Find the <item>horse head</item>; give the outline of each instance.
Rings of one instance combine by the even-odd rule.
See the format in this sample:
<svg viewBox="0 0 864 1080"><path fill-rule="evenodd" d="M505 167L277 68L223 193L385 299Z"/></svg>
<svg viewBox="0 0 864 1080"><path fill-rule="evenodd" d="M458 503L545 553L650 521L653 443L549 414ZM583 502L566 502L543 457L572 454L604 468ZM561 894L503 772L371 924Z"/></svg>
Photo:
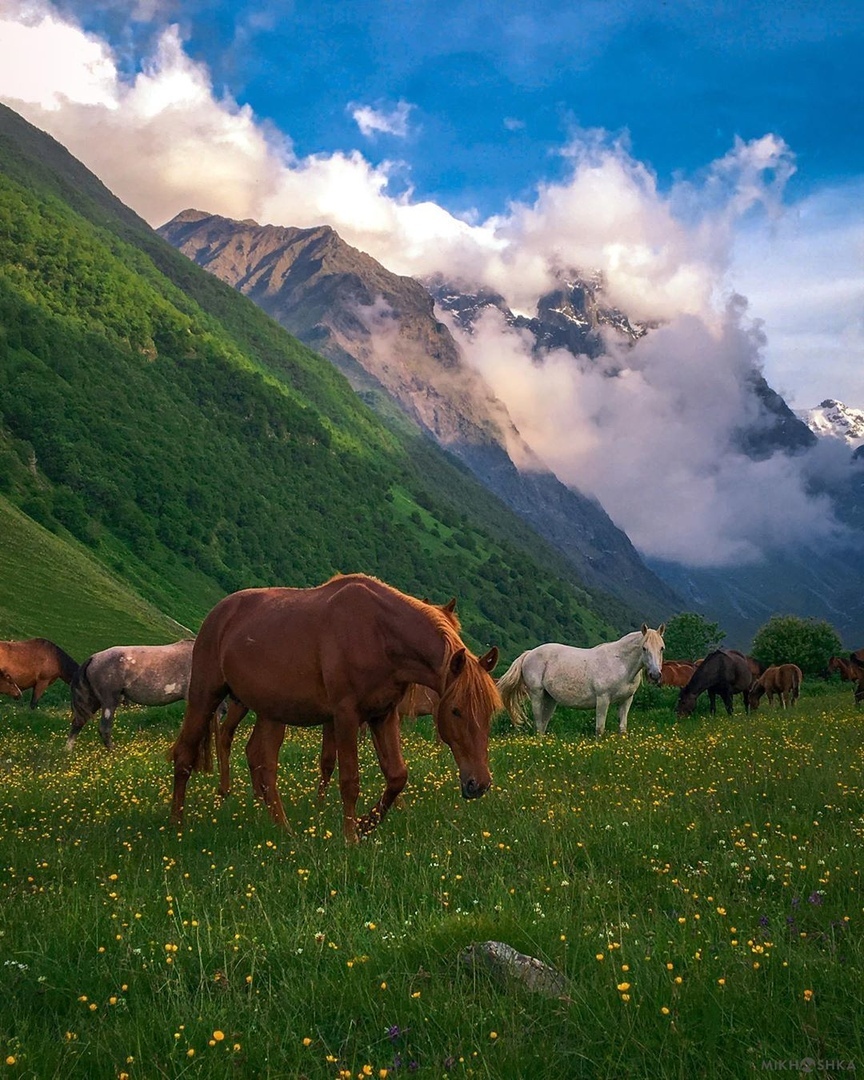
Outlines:
<svg viewBox="0 0 864 1080"><path fill-rule="evenodd" d="M690 716L694 711L698 695L691 692L687 694L686 688L682 688L676 708L676 715L681 718Z"/></svg>
<svg viewBox="0 0 864 1080"><path fill-rule="evenodd" d="M436 727L442 741L450 747L459 770L462 795L467 799L481 797L491 786L491 775L488 763L488 745L492 714L503 705L491 673L497 664L499 653L496 646L480 658L474 657L463 646L452 653L445 674L444 685L435 714Z"/></svg>
<svg viewBox="0 0 864 1080"><path fill-rule="evenodd" d="M753 681L747 695L747 702L748 708L752 711L758 710L759 704L763 696L766 692L766 688L760 678Z"/></svg>
<svg viewBox="0 0 864 1080"><path fill-rule="evenodd" d="M21 698L22 692L17 684L7 672L0 670L0 693L6 694L17 700Z"/></svg>
<svg viewBox="0 0 864 1080"><path fill-rule="evenodd" d="M642 637L642 667L649 679L658 686L661 680L663 657L665 647L663 637L666 628L664 623L656 630L649 628L644 622L641 627Z"/></svg>

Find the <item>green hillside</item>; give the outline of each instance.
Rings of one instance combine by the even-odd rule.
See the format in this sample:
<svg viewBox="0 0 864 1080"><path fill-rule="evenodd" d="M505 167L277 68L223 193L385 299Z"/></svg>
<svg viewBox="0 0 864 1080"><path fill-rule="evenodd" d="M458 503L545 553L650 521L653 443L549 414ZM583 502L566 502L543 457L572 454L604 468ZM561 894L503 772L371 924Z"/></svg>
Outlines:
<svg viewBox="0 0 864 1080"><path fill-rule="evenodd" d="M12 640L44 635L58 644L79 661L91 653L118 643L163 643L187 636L190 630L168 618L152 605L143 600L123 582L116 579L88 552L73 542L54 535L0 497L0 583L0 638Z"/></svg>
<svg viewBox="0 0 864 1080"><path fill-rule="evenodd" d="M222 592L263 584L313 585L340 570L371 572L408 591L442 601L456 594L468 639L476 648L495 642L508 654L553 637L587 645L640 622L641 614L583 589L549 547L443 454L378 420L330 364L297 342L246 299L200 270L156 235L55 142L0 106L0 494L58 538L68 536L116 581L127 585L129 601L116 600L149 641L161 635L160 624L142 616L142 602L193 628ZM0 610L9 628L25 624L44 636L22 606L28 589L0 585ZM97 637L90 610L56 598L81 625L81 638ZM26 558L15 573L29 574Z"/></svg>

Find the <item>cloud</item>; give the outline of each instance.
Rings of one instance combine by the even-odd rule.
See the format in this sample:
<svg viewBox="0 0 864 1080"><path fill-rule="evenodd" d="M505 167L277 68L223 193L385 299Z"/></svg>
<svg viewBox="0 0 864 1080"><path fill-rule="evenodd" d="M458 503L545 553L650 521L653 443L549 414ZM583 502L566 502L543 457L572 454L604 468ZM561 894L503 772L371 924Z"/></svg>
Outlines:
<svg viewBox="0 0 864 1080"><path fill-rule="evenodd" d="M714 327L694 314L682 314L617 357L625 366L611 379L600 366L562 350L551 352L538 364L523 333L509 329L497 311L487 311L472 337L461 341L466 354L506 404L521 434L561 479L596 497L644 554L701 567L759 560L765 550L778 544L827 543L840 534L827 500L810 497L801 459L779 455L756 463L735 450L734 433L739 425L757 419L752 396L745 391L742 377L754 368L758 335L751 335L736 304L732 304Z"/></svg>
<svg viewBox="0 0 864 1080"><path fill-rule="evenodd" d="M808 195L769 229L745 228L737 233L732 251L732 267L739 288L746 293L763 320L767 336L764 358L774 385L796 408L811 408L829 396L855 406L864 406L864 227L859 210L864 200L864 180L858 179Z"/></svg>
<svg viewBox="0 0 864 1080"><path fill-rule="evenodd" d="M382 109L376 109L369 105L349 104L349 111L363 135L370 138L380 133L405 138L408 133L408 121L413 105L400 100L396 106L388 112Z"/></svg>
<svg viewBox="0 0 864 1080"><path fill-rule="evenodd" d="M490 313L463 348L508 408L527 439L564 480L595 496L644 553L703 566L756 558L774 542L829 541L835 530L828 505L807 495L811 455L752 463L734 451L737 425L754 420L752 396L742 391L743 379L766 362L777 342L802 365L848 350L862 371L861 230L846 225L851 194L836 215L812 198L791 215L783 199L796 163L789 147L775 134L735 145L695 177L683 178L664 191L649 167L634 157L625 141L592 131L578 131L561 151L566 166L560 181L539 184L531 200L515 201L487 221L461 220L433 201L417 201L410 189L394 196L388 187L399 166L386 161L374 167L358 150L298 157L287 134L259 121L250 108L216 93L207 68L189 58L176 27L166 29L140 69L126 77L110 47L60 15L49 3L0 0L0 98L56 138L150 223L158 226L189 206L237 218L305 227L326 223L395 272L420 276L434 273L499 290L513 309L532 313L538 297L572 268L603 273L606 301L639 320L662 320L663 326L616 355L619 377L609 379L583 358L555 352L538 365L527 340ZM411 105L401 102L391 111L351 105L362 133L406 134ZM770 332L767 351L756 319L730 298L741 283L766 313ZM813 298L828 295L826 320ZM833 274L838 251L843 273Z"/></svg>

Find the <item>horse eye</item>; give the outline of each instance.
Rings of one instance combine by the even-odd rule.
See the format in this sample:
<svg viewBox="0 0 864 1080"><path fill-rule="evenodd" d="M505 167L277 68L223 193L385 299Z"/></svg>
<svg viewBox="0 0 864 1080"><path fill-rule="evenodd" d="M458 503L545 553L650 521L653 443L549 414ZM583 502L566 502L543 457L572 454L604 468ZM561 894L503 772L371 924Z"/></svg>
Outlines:
<svg viewBox="0 0 864 1080"><path fill-rule="evenodd" d="M455 707L454 707L452 711L453 715L460 718L462 717L462 713L460 709Z"/></svg>

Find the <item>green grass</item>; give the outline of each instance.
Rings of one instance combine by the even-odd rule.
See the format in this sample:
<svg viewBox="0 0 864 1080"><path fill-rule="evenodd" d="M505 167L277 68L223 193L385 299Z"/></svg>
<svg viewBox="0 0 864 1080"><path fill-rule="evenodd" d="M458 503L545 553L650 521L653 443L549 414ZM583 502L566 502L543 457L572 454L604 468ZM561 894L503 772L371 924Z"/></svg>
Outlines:
<svg viewBox="0 0 864 1080"><path fill-rule="evenodd" d="M98 561L72 539L64 540L49 532L0 496L0 579L3 583L0 593L0 637L8 639L41 636L50 638L80 661L92 652L120 643L165 643L187 635L186 630L143 599L121 581L112 577Z"/></svg>
<svg viewBox="0 0 864 1080"><path fill-rule="evenodd" d="M424 722L404 735L410 778L404 799L370 839L349 850L342 841L336 786L320 805L314 797L319 732L290 732L282 753L280 785L294 832L280 834L250 797L241 752L235 756L235 794L220 806L210 775L191 778L185 832L168 827L171 770L164 757L183 710L123 710L116 721L117 751L105 754L91 725L71 756L63 748L68 717L62 708L35 714L5 703L0 706L0 1057L10 1078L235 1077L273 1078L402 1075L480 1077L744 1077L780 1061L863 1062L862 1007L861 720L847 686L833 684L805 696L795 711L673 721L673 692L645 692L633 707L629 737L590 738L594 718L583 712L557 714L545 741L497 722L490 750L496 786L483 800L462 803L451 757ZM461 965L460 949L486 939L502 940L561 969L572 983L568 1000L549 1000ZM368 742L361 754L363 800L377 797L380 780Z"/></svg>

